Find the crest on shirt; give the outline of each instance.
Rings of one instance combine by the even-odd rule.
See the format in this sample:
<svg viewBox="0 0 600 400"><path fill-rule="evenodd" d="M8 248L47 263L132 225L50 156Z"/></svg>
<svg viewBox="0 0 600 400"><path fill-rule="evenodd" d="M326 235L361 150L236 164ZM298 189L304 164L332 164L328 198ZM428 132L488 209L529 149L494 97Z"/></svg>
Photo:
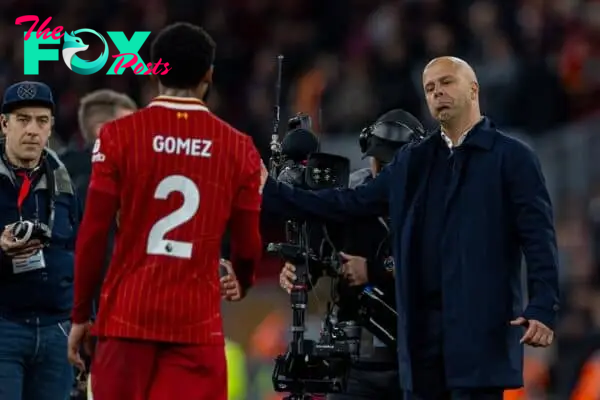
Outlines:
<svg viewBox="0 0 600 400"><path fill-rule="evenodd" d="M101 162L105 161L106 158L105 155L100 152L100 139L96 139L92 150L92 160L91 158L92 163Z"/></svg>

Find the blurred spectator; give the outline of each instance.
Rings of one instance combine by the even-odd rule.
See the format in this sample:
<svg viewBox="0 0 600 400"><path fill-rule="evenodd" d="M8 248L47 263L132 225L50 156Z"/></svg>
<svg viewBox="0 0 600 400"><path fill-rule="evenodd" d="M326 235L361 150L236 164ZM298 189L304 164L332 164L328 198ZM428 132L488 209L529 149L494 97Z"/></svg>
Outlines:
<svg viewBox="0 0 600 400"><path fill-rule="evenodd" d="M598 72L600 65L600 2L594 1L587 1L582 7L581 18L577 19L577 24L569 26L560 55L560 73L571 100L571 111L573 116L583 116L600 111L600 76Z"/></svg>
<svg viewBox="0 0 600 400"><path fill-rule="evenodd" d="M85 204L85 200L91 172L91 167L92 147L100 132L102 126L106 123L112 120L123 117L132 113L137 109L137 106L131 98L125 94L116 92L108 89L103 89L86 94L80 101L77 113L79 129L82 135L84 143L82 148L75 148L67 151L61 155L61 159L67 168L83 204Z"/></svg>

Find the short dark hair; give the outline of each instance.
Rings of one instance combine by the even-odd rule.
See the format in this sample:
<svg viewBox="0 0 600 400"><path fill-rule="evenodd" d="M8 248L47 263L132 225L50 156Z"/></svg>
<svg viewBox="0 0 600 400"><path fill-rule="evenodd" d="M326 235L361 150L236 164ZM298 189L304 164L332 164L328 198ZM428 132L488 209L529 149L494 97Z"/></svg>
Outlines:
<svg viewBox="0 0 600 400"><path fill-rule="evenodd" d="M134 111L138 109L134 100L124 93L120 93L110 89L100 89L86 94L80 101L78 112L78 117L79 127L84 137L89 140L95 136L92 131L94 125L99 122L105 122L114 119L118 110L123 109Z"/></svg>
<svg viewBox="0 0 600 400"><path fill-rule="evenodd" d="M189 23L179 22L170 25L161 30L154 40L151 47L151 59L154 64L162 59L163 63L168 62L171 69L167 74L157 76L161 84L166 87L180 89L189 89L197 87L214 63L216 44L209 34L201 27Z"/></svg>

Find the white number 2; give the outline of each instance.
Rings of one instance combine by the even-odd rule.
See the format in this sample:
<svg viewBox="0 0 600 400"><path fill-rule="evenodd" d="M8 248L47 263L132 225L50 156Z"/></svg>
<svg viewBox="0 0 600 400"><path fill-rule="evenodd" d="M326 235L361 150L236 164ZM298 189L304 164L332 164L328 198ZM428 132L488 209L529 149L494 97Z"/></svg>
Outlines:
<svg viewBox="0 0 600 400"><path fill-rule="evenodd" d="M169 240L164 238L167 233L187 222L195 215L199 208L200 202L200 193L196 184L190 179L181 175L172 175L164 178L157 186L154 194L154 198L164 200L173 192L180 192L183 196L183 203L180 208L162 218L154 224L149 233L147 243L147 253L153 255L161 255L178 258L189 259L192 257L193 244L188 242Z"/></svg>

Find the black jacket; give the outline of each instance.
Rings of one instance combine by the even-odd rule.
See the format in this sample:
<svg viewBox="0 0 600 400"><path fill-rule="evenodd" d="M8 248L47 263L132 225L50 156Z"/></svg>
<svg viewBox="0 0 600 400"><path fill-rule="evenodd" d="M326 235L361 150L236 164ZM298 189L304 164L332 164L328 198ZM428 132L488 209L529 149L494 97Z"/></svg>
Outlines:
<svg viewBox="0 0 600 400"><path fill-rule="evenodd" d="M369 284L379 287L386 293L394 295L395 291L395 285L389 261L391 254L389 225L385 216L358 218L344 222L345 232L343 251L348 254L360 256L367 259L367 271ZM358 296L364 287L349 287L341 279L338 289L340 294L341 306L339 314L340 320L355 319L358 305ZM361 169L351 174L350 181L350 188L355 189L370 182L373 178L369 169Z"/></svg>

